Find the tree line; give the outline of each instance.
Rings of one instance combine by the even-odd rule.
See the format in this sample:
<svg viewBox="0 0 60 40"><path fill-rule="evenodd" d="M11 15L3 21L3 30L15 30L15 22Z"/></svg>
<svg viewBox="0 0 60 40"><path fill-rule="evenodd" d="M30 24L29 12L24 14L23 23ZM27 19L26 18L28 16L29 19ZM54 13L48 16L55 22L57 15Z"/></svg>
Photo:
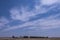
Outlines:
<svg viewBox="0 0 60 40"><path fill-rule="evenodd" d="M37 36L22 36L18 37L12 36L12 38L47 38L49 37L45 37Z"/></svg>

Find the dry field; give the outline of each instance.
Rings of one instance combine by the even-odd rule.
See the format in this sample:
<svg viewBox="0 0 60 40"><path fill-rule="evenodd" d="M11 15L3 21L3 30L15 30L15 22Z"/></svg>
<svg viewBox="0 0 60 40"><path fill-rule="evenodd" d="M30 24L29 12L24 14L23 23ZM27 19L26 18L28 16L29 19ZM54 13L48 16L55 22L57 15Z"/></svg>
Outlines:
<svg viewBox="0 0 60 40"><path fill-rule="evenodd" d="M0 38L0 40L60 40L60 38Z"/></svg>

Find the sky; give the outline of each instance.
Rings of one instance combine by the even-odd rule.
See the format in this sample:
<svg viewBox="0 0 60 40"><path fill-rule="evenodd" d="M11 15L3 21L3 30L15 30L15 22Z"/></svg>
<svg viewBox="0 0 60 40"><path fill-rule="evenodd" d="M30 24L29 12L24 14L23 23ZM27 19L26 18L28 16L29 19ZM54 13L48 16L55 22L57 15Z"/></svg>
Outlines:
<svg viewBox="0 0 60 40"><path fill-rule="evenodd" d="M0 37L9 37L13 35L16 36L42 36L55 37L60 37L60 0L0 0Z"/></svg>

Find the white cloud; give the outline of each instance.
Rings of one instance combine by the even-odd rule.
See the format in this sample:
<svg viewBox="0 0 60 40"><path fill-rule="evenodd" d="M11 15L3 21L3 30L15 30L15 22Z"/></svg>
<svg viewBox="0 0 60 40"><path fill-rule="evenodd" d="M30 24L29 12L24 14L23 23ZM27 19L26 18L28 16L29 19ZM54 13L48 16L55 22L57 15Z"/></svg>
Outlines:
<svg viewBox="0 0 60 40"><path fill-rule="evenodd" d="M37 20L29 22L27 22L21 25L13 26L3 30L3 31L7 31L16 29L20 28L29 27L29 29L36 29L34 30L39 29L43 30L50 29L60 28L60 19L55 19L56 17L60 15L60 14L53 16L49 16L49 17ZM31 26L31 27L30 28L30 26Z"/></svg>
<svg viewBox="0 0 60 40"><path fill-rule="evenodd" d="M8 24L9 23L8 19L4 18L6 17L1 17L0 20L0 29L6 25L4 24Z"/></svg>
<svg viewBox="0 0 60 40"><path fill-rule="evenodd" d="M59 0L41 0L41 4L44 5L52 5L59 2Z"/></svg>
<svg viewBox="0 0 60 40"><path fill-rule="evenodd" d="M34 26L36 30L37 28L45 30L45 29L55 29L55 28L60 28L60 20L59 19L40 19L35 21L35 22L30 23L30 24L32 24L32 28L31 29L34 29ZM29 24L29 23L28 24Z"/></svg>
<svg viewBox="0 0 60 40"><path fill-rule="evenodd" d="M54 20L50 19L52 20L45 20L40 23L40 24L42 27L40 28L44 29L48 29L59 28L60 26L60 20L52 19Z"/></svg>
<svg viewBox="0 0 60 40"><path fill-rule="evenodd" d="M43 14L46 13L57 6L56 5L52 6L50 8L47 9L42 7L44 5L51 5L53 4L56 3L57 0L54 1L54 0L50 0L48 1L48 0L46 0L46 1L45 0L41 0L41 4L38 5L36 3L35 8L32 9L31 11L28 11L29 9L28 6L27 7L24 7L22 6L21 9L20 8L19 9L18 8L13 8L10 10L10 13L11 13L11 17L13 20L22 20L22 21L28 21L30 17L40 14ZM21 25L13 26L6 29L4 29L5 32L5 30L8 31L8 30L14 30L14 29L22 28L27 26L35 26L31 28L32 30L35 27L35 29L38 27L39 27L40 29L52 29L52 28L59 28L60 25L60 20L59 19L55 19L56 17L59 16L60 14L58 14L54 16L53 15L46 18L43 18L43 19L39 19L40 20L32 21L32 22L27 22ZM49 2L49 1L51 1ZM44 1L45 1L45 2ZM47 2L46 1L47 1ZM51 3L50 3L51 2Z"/></svg>
<svg viewBox="0 0 60 40"><path fill-rule="evenodd" d="M25 21L29 20L29 17L33 15L35 15L31 12L27 11L27 10L26 6L25 8L23 7L20 9L16 10L16 8L15 8L10 11L11 13L11 15L12 19L16 20L20 20Z"/></svg>
<svg viewBox="0 0 60 40"><path fill-rule="evenodd" d="M21 8L15 7L10 10L11 16L11 17L13 20L17 20L28 21L31 16L34 16L38 14L43 14L47 12L53 8L55 8L57 6L55 5L48 8L42 7L45 5L50 5L54 4L59 0L37 0L39 1L35 0L35 4L36 3L34 7L35 8L31 8L33 9L29 11L29 7L27 6L25 7L21 6Z"/></svg>
<svg viewBox="0 0 60 40"><path fill-rule="evenodd" d="M22 7L18 9L19 8L13 8L10 10L11 16L11 17L13 20L17 20L28 21L30 17L40 14L43 14L47 12L53 8L57 7L55 6L53 6L47 9L47 8L42 7L42 5L35 5L35 7L30 11L29 12L29 7L27 6L28 7L23 7L22 5Z"/></svg>

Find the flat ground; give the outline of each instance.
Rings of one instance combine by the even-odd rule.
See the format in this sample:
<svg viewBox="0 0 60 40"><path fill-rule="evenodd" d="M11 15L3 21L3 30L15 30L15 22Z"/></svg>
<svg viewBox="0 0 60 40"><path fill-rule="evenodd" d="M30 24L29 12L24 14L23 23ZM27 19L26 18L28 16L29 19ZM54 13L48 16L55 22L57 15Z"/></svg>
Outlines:
<svg viewBox="0 0 60 40"><path fill-rule="evenodd" d="M0 40L60 40L60 38L0 38Z"/></svg>

